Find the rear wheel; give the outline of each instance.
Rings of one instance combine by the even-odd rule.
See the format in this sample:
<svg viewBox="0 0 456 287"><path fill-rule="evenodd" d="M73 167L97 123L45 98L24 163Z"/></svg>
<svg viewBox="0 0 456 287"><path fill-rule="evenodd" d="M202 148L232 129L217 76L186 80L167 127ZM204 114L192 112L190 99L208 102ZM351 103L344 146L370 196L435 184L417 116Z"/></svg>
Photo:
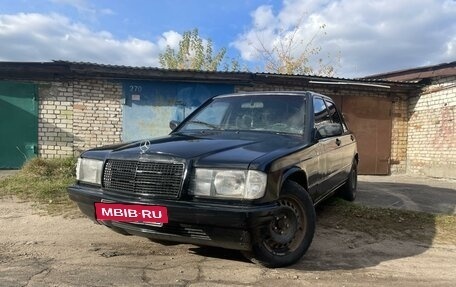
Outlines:
<svg viewBox="0 0 456 287"><path fill-rule="evenodd" d="M354 201L356 197L357 193L357 161L353 159L352 167L348 176L347 180L344 185L340 188L339 193L340 196L344 199L350 201Z"/></svg>
<svg viewBox="0 0 456 287"><path fill-rule="evenodd" d="M253 240L252 251L244 254L252 261L263 265L267 267L281 267L290 265L296 262L305 254L311 243L314 235L316 218L313 204L310 197L305 189L295 182L291 181L287 181L284 185L280 196L278 200L280 207L269 223L254 231L253 236Z"/></svg>

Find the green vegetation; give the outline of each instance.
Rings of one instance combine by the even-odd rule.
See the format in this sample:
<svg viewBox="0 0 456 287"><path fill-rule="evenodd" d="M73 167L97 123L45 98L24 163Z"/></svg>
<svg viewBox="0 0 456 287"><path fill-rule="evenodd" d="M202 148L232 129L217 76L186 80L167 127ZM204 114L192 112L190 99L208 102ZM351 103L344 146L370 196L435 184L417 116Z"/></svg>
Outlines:
<svg viewBox="0 0 456 287"><path fill-rule="evenodd" d="M321 25L318 32L308 39L303 37L302 31L305 30L301 19L296 25L287 29L278 28L274 29L274 41L270 42L263 41L261 33L251 45L256 50L260 66L256 68L261 72L284 74L319 75L320 76L335 76L335 69L340 61L340 55L333 56L329 55L324 56L322 48L316 42L317 38L322 35L327 25ZM178 47L167 46L165 51L159 54L159 62L161 67L166 69L181 70L214 71L224 70L233 72L248 71L248 63L240 62L239 59L227 57L227 48L214 49L214 44L211 39L205 39L200 36L199 31L197 28L184 32L180 41ZM270 40L269 36L265 34L265 38Z"/></svg>
<svg viewBox="0 0 456 287"><path fill-rule="evenodd" d="M238 59L229 57L226 56L227 48L222 48L216 51L214 50L214 46L211 39L204 39L199 35L199 31L196 28L192 30L184 32L177 48L173 48L168 45L163 53L159 53L159 62L161 67L167 69L186 70L209 71L217 71L221 70L235 72L244 71L248 70L247 66L240 63Z"/></svg>
<svg viewBox="0 0 456 287"><path fill-rule="evenodd" d="M70 185L75 181L75 172L76 158L50 159L34 158L26 163L18 173L0 180L0 196L15 196L21 199L35 202L49 211L53 213L66 213L65 211L69 209L74 209L74 204L69 200L66 189Z"/></svg>
<svg viewBox="0 0 456 287"><path fill-rule="evenodd" d="M184 32L182 39L179 43L179 48L177 51L169 46L167 47L165 52L159 55L160 64L163 68L172 69L184 69L208 71L216 71L224 58L227 50L223 48L214 53L212 41L210 39L206 41L199 36L198 28L193 30Z"/></svg>

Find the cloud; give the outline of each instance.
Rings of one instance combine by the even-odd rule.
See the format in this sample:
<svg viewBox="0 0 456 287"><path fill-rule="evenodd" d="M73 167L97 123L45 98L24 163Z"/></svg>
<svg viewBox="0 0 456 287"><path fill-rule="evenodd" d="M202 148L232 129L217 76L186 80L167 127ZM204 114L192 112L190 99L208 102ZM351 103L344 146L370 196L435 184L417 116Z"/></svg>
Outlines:
<svg viewBox="0 0 456 287"><path fill-rule="evenodd" d="M158 44L161 50L164 50L168 46L174 49L178 49L179 47L179 43L182 39L183 38L181 34L174 31L169 31L163 33L161 38L159 39Z"/></svg>
<svg viewBox="0 0 456 287"><path fill-rule="evenodd" d="M272 9L272 6L261 6L255 10L252 14L252 16L254 23L254 27L257 29L267 29L270 27L274 26L274 17Z"/></svg>
<svg viewBox="0 0 456 287"><path fill-rule="evenodd" d="M50 2L61 5L69 6L76 9L79 13L92 14L94 14L98 11L86 0L51 0Z"/></svg>
<svg viewBox="0 0 456 287"><path fill-rule="evenodd" d="M0 61L44 61L57 60L82 61L111 64L138 66L159 66L158 55L168 45L175 47L181 37L179 33L172 31L164 32L156 43L149 41L132 37L125 39L117 39L108 31L93 31L85 25L73 22L66 17L56 14L29 14L21 13L12 15L0 15L0 42Z"/></svg>
<svg viewBox="0 0 456 287"><path fill-rule="evenodd" d="M322 56L330 54L333 58L340 53L340 66L338 70L338 75L347 77L360 76L406 68L452 61L456 60L456 1L450 0L405 0L401 1L393 0L384 0L372 1L358 0L316 1L284 0L279 11L274 12L271 6L260 6L251 14L252 20L250 27L231 44L239 50L244 60L253 62L259 60L258 49L261 41L264 45L272 45L279 42L281 37L287 37L296 25L301 26L296 35L297 42L302 41L307 42L316 35L315 43L322 48ZM299 54L304 49L304 45L298 45L293 53ZM324 24L326 28L319 29Z"/></svg>
<svg viewBox="0 0 456 287"><path fill-rule="evenodd" d="M76 9L79 13L84 14L88 14L92 16L97 15L95 14L99 13L103 15L113 15L114 13L111 9L107 8L103 8L98 10L93 4L86 0L51 0L52 3L68 6L69 6Z"/></svg>

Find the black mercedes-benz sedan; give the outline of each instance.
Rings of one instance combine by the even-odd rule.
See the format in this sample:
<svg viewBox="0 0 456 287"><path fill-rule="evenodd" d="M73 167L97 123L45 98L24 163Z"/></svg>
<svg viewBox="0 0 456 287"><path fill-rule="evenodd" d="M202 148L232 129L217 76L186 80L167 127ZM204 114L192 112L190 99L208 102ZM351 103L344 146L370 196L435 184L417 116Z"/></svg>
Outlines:
<svg viewBox="0 0 456 287"><path fill-rule="evenodd" d="M210 99L192 113L181 123L173 121L169 124L172 130L168 136L96 148L83 152L78 160L76 184L68 189L70 197L89 218L122 234L143 236L155 241L167 241L216 246L242 251L249 259L271 268L291 265L302 257L312 242L316 223L315 205L335 193L350 201L356 197L358 156L355 137L348 129L331 98L312 92L285 92L240 93L216 96Z"/></svg>

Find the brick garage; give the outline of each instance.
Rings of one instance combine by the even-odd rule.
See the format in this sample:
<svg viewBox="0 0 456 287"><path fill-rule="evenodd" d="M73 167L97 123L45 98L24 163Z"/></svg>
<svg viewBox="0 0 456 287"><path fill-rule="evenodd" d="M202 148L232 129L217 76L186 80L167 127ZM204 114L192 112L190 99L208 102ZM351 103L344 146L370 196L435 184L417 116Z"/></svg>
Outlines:
<svg viewBox="0 0 456 287"><path fill-rule="evenodd" d="M418 68L371 76L367 79L377 79L416 83L422 86L420 92L408 98L407 102L407 126L405 130L406 140L400 145L405 146L406 156L406 173L436 177L456 179L456 62Z"/></svg>
<svg viewBox="0 0 456 287"><path fill-rule="evenodd" d="M407 168L407 172L439 177L456 178L456 131L455 127L456 101L456 77L442 79L437 79L424 89L420 96L412 97L409 102L409 123Z"/></svg>
<svg viewBox="0 0 456 287"><path fill-rule="evenodd" d="M440 128L450 135L443 140L435 138L437 149L420 151L422 140L417 138L419 134L411 130L419 126L424 137L436 123L425 125L417 123L424 120L419 115L420 106L429 107L429 103L422 100L428 98L434 100L435 86L450 85L446 79L444 84L436 82L425 84L419 81L411 82L379 77L360 80L299 76L271 75L271 74L170 71L152 68L135 68L77 63L55 62L51 63L0 63L0 78L4 80L24 81L36 83L38 87L39 99L39 108L38 155L45 157L56 157L76 155L88 148L122 141L122 113L125 102L125 80L176 82L221 83L234 85L234 91L267 90L311 90L332 96L344 110L344 104L357 99L371 99L389 103L389 116L390 132L385 144L389 146L388 157L378 159L385 163L392 174L403 173L417 173L433 176L451 177L454 175L425 172L433 169L430 162L438 158L435 162L447 158L453 148L453 160L448 161L449 166L454 163L454 131L451 136L451 126L442 124ZM454 118L455 92L451 88L441 92L448 96L445 123ZM431 113L432 108L421 110L422 116L429 112L435 120L435 115ZM349 122L351 115L346 115ZM422 155L427 155L427 162ZM414 121L418 122L413 126ZM429 159L430 154L434 155Z"/></svg>

